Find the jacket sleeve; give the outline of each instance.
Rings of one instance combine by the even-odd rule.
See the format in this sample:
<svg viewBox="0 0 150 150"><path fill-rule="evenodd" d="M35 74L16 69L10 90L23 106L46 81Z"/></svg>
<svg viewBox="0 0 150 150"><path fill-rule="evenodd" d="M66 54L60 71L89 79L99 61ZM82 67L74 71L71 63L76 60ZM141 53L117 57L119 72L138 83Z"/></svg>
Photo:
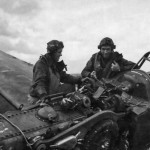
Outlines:
<svg viewBox="0 0 150 150"><path fill-rule="evenodd" d="M94 64L94 55L92 55L92 56L88 62L87 63L85 67L82 71L81 74L83 78L85 77L89 77L91 72L94 70L94 66L93 68Z"/></svg>
<svg viewBox="0 0 150 150"><path fill-rule="evenodd" d="M80 74L79 76L76 76L68 74L64 71L63 70L60 74L60 81L64 83L76 84L80 83L81 79L81 78Z"/></svg>
<svg viewBox="0 0 150 150"><path fill-rule="evenodd" d="M35 95L40 98L44 95L48 94L47 93L49 80L48 82L48 70L44 64L39 62L37 62L34 67L33 72L33 86L32 86L34 94Z"/></svg>
<svg viewBox="0 0 150 150"><path fill-rule="evenodd" d="M120 70L123 71L127 71L132 69L132 67L136 64L134 62L126 60L127 59L122 58L120 65Z"/></svg>

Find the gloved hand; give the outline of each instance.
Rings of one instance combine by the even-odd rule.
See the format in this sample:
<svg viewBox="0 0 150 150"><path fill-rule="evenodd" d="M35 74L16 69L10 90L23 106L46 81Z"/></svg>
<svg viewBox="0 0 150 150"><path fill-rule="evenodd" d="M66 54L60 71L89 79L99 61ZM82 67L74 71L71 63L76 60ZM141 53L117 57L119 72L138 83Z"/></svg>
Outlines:
<svg viewBox="0 0 150 150"><path fill-rule="evenodd" d="M114 61L111 66L111 70L115 72L116 72L120 71L120 67L118 63L115 61Z"/></svg>
<svg viewBox="0 0 150 150"><path fill-rule="evenodd" d="M39 99L40 103L47 103L48 101L47 94L42 94L40 97L40 101Z"/></svg>
<svg viewBox="0 0 150 150"><path fill-rule="evenodd" d="M28 94L28 99L27 99L29 104L34 105L38 100L38 99L29 95Z"/></svg>

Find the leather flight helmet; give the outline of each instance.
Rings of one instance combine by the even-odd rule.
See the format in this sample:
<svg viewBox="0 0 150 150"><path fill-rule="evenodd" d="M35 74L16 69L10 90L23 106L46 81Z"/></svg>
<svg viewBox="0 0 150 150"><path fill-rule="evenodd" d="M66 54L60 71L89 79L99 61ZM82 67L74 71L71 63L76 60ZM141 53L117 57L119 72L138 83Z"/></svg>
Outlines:
<svg viewBox="0 0 150 150"><path fill-rule="evenodd" d="M56 40L51 40L53 41L49 41L47 44L47 52L50 53L55 53L58 49L63 48L64 48L64 46L63 42Z"/></svg>
<svg viewBox="0 0 150 150"><path fill-rule="evenodd" d="M115 46L114 43L112 39L108 37L106 37L101 40L99 46L98 44L98 49L101 49L102 46L111 46L112 49L115 49L116 48L116 44Z"/></svg>

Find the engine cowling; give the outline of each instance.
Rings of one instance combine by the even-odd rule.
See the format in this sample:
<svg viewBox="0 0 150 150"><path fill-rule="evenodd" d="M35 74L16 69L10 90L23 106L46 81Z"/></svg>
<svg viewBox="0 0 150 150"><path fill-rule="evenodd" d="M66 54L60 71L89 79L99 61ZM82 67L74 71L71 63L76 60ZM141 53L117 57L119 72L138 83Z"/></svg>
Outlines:
<svg viewBox="0 0 150 150"><path fill-rule="evenodd" d="M69 116L67 111L63 111L60 109L56 111L57 110L53 110L50 106L46 106L41 108L31 110L23 111L16 111L8 112L2 115L1 113L0 118L0 145L1 149L8 149L23 150L29 148L36 142L41 139L48 139L59 133L60 133L68 128L72 125L78 122L84 118L86 117L81 113L73 111L69 112Z"/></svg>

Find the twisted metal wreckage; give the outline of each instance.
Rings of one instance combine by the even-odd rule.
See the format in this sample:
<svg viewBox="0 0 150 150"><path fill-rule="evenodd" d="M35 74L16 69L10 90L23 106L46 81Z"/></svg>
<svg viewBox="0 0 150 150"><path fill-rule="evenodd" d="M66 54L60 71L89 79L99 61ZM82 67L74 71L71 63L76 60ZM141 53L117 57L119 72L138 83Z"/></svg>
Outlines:
<svg viewBox="0 0 150 150"><path fill-rule="evenodd" d="M33 106L29 106L26 101L27 97L27 90L29 86L32 75L32 65L23 62L18 66L18 61L22 62L2 52L0 54L4 56L0 60L1 62L5 60L5 68L0 62L1 78L0 89L1 93L0 98L1 104L0 109L0 150L22 150L26 149L39 150L58 150L123 150L148 150L150 147L150 110L149 106L150 102L150 74L142 70L141 68L145 62L150 61L149 52L142 57L137 64L139 69L133 69L130 71L119 74L116 78L108 80L104 79L100 81L96 79L86 78L85 77L83 85L76 91L72 93L60 93L47 96L49 102L41 101ZM9 67L8 63L11 64Z"/></svg>

